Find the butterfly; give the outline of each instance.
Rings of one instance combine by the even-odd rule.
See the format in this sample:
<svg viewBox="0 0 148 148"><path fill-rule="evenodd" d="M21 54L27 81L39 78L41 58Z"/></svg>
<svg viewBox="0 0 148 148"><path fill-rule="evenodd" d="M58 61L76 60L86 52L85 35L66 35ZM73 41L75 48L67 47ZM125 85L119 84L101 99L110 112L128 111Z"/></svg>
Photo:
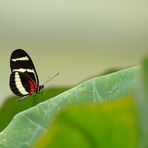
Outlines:
<svg viewBox="0 0 148 148"><path fill-rule="evenodd" d="M46 83L54 77L58 75L60 73L58 73L51 78L49 79L42 85L39 84L39 79L34 65L31 58L30 57L23 49L17 49L13 51L10 58L10 65L11 71L9 85L12 92L16 95L20 97L18 100L22 100L28 96L38 93L42 90L43 90L45 83Z"/></svg>

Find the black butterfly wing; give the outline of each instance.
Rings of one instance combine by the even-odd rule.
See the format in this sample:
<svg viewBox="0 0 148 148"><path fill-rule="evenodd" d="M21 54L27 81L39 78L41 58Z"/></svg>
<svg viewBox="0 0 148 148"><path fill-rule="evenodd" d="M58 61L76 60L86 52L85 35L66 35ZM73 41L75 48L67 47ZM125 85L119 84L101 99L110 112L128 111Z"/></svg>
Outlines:
<svg viewBox="0 0 148 148"><path fill-rule="evenodd" d="M21 98L29 95L32 95L35 91L37 87L37 86L32 79L31 77L26 74L19 72L12 72L10 76L10 83L9 81L10 88L14 94L21 97Z"/></svg>
<svg viewBox="0 0 148 148"><path fill-rule="evenodd" d="M37 84L39 84L39 81L37 73L31 58L30 57L24 50L20 49L17 49L13 51L11 55L10 62L11 72L19 72L23 73L27 75Z"/></svg>

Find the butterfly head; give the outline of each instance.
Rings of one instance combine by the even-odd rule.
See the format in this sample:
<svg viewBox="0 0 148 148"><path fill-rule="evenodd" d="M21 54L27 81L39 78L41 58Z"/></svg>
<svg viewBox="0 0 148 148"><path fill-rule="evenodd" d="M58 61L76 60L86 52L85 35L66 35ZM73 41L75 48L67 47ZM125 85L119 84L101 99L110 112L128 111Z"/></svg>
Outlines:
<svg viewBox="0 0 148 148"><path fill-rule="evenodd" d="M40 85L40 86L36 88L35 93L38 93L42 91L44 87L44 85Z"/></svg>

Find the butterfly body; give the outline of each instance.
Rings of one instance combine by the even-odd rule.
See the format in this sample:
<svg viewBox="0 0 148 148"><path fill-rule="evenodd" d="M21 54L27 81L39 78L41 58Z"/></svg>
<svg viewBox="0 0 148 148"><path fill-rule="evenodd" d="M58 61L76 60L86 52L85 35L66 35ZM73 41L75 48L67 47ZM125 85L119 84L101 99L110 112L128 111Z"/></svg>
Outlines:
<svg viewBox="0 0 148 148"><path fill-rule="evenodd" d="M39 82L38 76L35 68L31 58L30 57L24 50L21 49L17 49L12 52L10 60L10 64L11 72L9 85L12 92L16 95L20 97L20 101L21 100L30 95L31 95L35 94L39 92L43 89L44 85L40 85Z"/></svg>

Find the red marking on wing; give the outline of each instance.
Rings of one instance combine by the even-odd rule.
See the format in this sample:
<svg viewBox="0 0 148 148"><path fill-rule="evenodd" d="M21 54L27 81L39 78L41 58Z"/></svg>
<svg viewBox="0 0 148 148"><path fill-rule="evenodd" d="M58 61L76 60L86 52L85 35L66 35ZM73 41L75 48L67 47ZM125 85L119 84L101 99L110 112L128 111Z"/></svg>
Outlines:
<svg viewBox="0 0 148 148"><path fill-rule="evenodd" d="M35 82L33 80L29 80L30 88L30 93L29 94L31 95L35 92L36 86Z"/></svg>

